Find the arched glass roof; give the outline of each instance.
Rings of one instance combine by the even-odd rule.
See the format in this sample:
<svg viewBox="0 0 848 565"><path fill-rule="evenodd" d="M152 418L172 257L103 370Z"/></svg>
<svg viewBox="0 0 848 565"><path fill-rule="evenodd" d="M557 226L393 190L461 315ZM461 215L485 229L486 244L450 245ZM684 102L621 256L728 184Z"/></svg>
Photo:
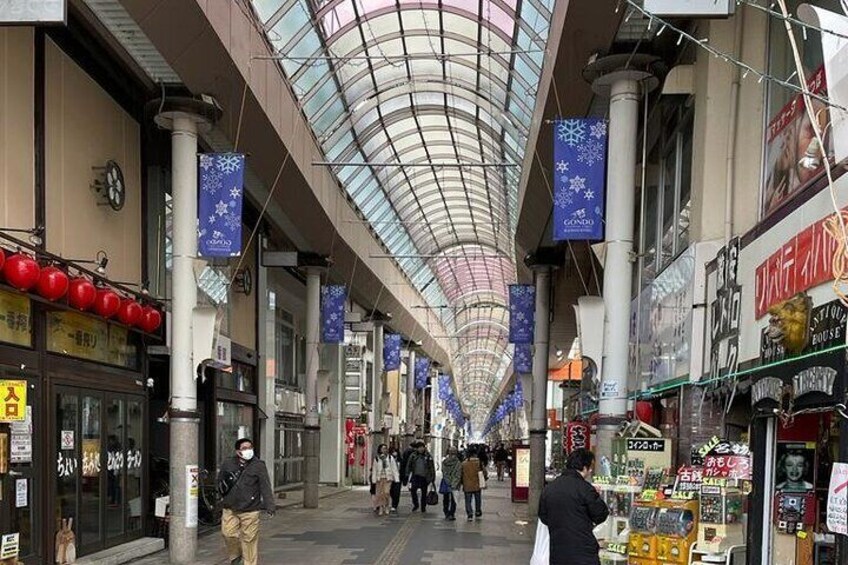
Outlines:
<svg viewBox="0 0 848 565"><path fill-rule="evenodd" d="M427 306L440 316L450 334L452 368L460 398L471 412L472 424L480 430L511 360L507 352L507 286L515 281L514 246L519 178L547 42L554 0L252 0L253 6L319 144L344 190L419 292Z"/></svg>

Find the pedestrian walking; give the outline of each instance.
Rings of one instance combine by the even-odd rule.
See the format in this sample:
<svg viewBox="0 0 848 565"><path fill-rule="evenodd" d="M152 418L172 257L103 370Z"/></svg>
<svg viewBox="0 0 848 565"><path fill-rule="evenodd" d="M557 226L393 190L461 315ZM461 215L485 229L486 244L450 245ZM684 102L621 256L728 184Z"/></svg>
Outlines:
<svg viewBox="0 0 848 565"><path fill-rule="evenodd" d="M398 475L392 483L390 492L391 504L390 513L397 513L401 494L401 488L400 455L398 449L394 444L389 449L390 456L393 457L398 467Z"/></svg>
<svg viewBox="0 0 848 565"><path fill-rule="evenodd" d="M218 479L218 488L223 497L222 532L225 542L229 560L232 565L256 565L258 561L258 548L260 511L264 510L269 516L273 516L276 509L266 464L255 456L253 444L249 438L238 439L235 445L235 455L225 460L221 466Z"/></svg>
<svg viewBox="0 0 848 565"><path fill-rule="evenodd" d="M462 463L459 459L456 447L449 447L447 456L442 460L442 479L440 483L439 491L443 497L443 511L446 520L455 521L456 503L454 492L460 489L462 481Z"/></svg>
<svg viewBox="0 0 848 565"><path fill-rule="evenodd" d="M509 456L509 452L507 451L503 442L501 442L494 452L493 457L497 472L497 480L502 482L504 479L504 472L507 466Z"/></svg>
<svg viewBox="0 0 848 565"><path fill-rule="evenodd" d="M482 507L481 492L488 477L488 472L482 464L474 447L470 447L468 453L468 459L462 462L461 473L461 480L462 486L465 496L465 506L468 521L473 521L475 516L479 519L482 517ZM472 498L474 501L474 511L472 511Z"/></svg>
<svg viewBox="0 0 848 565"><path fill-rule="evenodd" d="M588 481L594 469L594 454L583 448L572 451L567 460L565 472L545 487L540 498L538 518L548 528L550 541L549 554L550 565L599 565L599 546L593 532L593 528L608 518L608 508L595 489Z"/></svg>
<svg viewBox="0 0 848 565"><path fill-rule="evenodd" d="M397 462L388 452L388 448L386 444L379 444L377 454L373 462L371 471L372 475L371 480L375 487L376 506L378 509L378 515L389 515L391 487L392 483L400 480Z"/></svg>
<svg viewBox="0 0 848 565"><path fill-rule="evenodd" d="M423 441L418 441L416 445L416 451L410 455L407 465L406 471L408 474L412 500L413 504L413 512L420 508L422 513L426 512L427 502L427 496L429 485L435 483L435 465L431 454L427 451L426 446ZM418 496L420 490L420 505Z"/></svg>

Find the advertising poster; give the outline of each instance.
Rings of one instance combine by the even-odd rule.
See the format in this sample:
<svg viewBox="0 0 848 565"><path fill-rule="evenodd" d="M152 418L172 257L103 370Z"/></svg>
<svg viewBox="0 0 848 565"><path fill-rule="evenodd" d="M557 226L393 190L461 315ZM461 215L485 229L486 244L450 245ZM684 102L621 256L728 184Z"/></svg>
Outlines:
<svg viewBox="0 0 848 565"><path fill-rule="evenodd" d="M827 515L826 522L828 529L832 532L844 535L848 535L848 463L837 463L833 464L828 492L827 505Z"/></svg>
<svg viewBox="0 0 848 565"><path fill-rule="evenodd" d="M772 119L766 131L766 178L762 204L763 217L767 216L800 191L822 171L819 145L815 138L814 131L806 110L802 95L799 94L789 101ZM807 86L811 93L822 95L827 94L824 66L821 66L808 77ZM813 100L813 111L823 131L829 120L829 113L826 106L821 102ZM833 155L831 136L825 135L826 155Z"/></svg>
<svg viewBox="0 0 848 565"><path fill-rule="evenodd" d="M198 525L198 507L199 485L199 468L195 465L186 465L186 527L195 529Z"/></svg>
<svg viewBox="0 0 848 565"><path fill-rule="evenodd" d="M516 475L515 486L521 488L529 488L530 453L530 448L516 448L515 471Z"/></svg>
<svg viewBox="0 0 848 565"><path fill-rule="evenodd" d="M776 482L776 490L783 492L808 492L814 490L815 478L815 456L816 444L812 442L778 442L777 449Z"/></svg>

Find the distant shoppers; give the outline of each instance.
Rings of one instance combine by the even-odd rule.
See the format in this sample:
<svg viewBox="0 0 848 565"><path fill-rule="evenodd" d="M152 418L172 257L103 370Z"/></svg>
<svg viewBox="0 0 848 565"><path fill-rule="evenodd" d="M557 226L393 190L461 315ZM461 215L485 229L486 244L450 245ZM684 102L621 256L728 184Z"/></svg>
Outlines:
<svg viewBox="0 0 848 565"><path fill-rule="evenodd" d="M390 455L386 444L379 444L377 454L372 464L372 481L375 485L376 506L378 509L378 515L389 515L391 484L400 480L398 466L395 458Z"/></svg>
<svg viewBox="0 0 848 565"><path fill-rule="evenodd" d="M260 510L264 510L272 517L276 509L269 477L265 463L255 457L252 440L243 437L235 443L236 454L223 462L219 473L218 488L223 497L222 534L224 538L230 563L234 565L254 565L258 564L259 518Z"/></svg>
<svg viewBox="0 0 848 565"><path fill-rule="evenodd" d="M481 444L477 446L477 454L483 467L486 468L489 464L489 447L485 444Z"/></svg>
<svg viewBox="0 0 848 565"><path fill-rule="evenodd" d="M462 462L459 460L456 447L449 447L447 456L442 460L442 477L439 490L443 497L443 511L446 520L455 521L456 503L454 495L454 491L458 491L461 486L462 480Z"/></svg>
<svg viewBox="0 0 848 565"><path fill-rule="evenodd" d="M509 452L507 451L503 442L501 442L496 449L493 457L497 472L497 480L502 482L504 479L504 472L507 466L509 457Z"/></svg>
<svg viewBox="0 0 848 565"><path fill-rule="evenodd" d="M538 514L540 521L548 527L550 540L549 556L551 565L599 565L599 546L593 532L593 528L604 521L609 515L608 508L588 479L592 474L594 463L594 454L586 449L581 448L573 451L568 457L564 473L545 487L541 495Z"/></svg>
<svg viewBox="0 0 848 565"><path fill-rule="evenodd" d="M465 494L465 506L468 521L473 521L475 516L479 519L482 517L481 498L481 491L483 486L480 480L480 476L481 472L484 480L488 480L488 473L479 458L475 447L470 447L468 453L468 458L462 463L461 472L461 477L462 487ZM474 512L472 512L472 497L475 502Z"/></svg>
<svg viewBox="0 0 848 565"><path fill-rule="evenodd" d="M430 484L435 482L435 466L433 458L427 450L423 441L416 442L416 450L410 457L407 463L406 472L408 473L412 500L413 504L413 512L421 508L421 513L426 512L427 500L427 493ZM419 490L421 494L420 505L418 495Z"/></svg>
<svg viewBox="0 0 848 565"><path fill-rule="evenodd" d="M389 454L394 458L396 463L398 466L398 474L395 480L392 482L390 494L391 502L391 506L390 511L393 513L397 513L401 492L400 456L398 449L394 444L389 449Z"/></svg>

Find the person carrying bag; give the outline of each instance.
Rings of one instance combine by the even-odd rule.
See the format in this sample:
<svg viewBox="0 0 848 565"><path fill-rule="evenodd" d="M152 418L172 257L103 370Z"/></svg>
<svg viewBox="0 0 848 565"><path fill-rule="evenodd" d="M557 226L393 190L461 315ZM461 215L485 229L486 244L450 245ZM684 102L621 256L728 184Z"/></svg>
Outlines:
<svg viewBox="0 0 848 565"><path fill-rule="evenodd" d="M482 510L481 491L485 487L485 483L488 479L488 474L477 455L476 449L470 447L469 452L469 458L462 463L461 472L462 487L465 494L465 503L467 518L468 521L473 521L475 517L479 520L482 516ZM474 512L472 512L472 499L474 499Z"/></svg>

